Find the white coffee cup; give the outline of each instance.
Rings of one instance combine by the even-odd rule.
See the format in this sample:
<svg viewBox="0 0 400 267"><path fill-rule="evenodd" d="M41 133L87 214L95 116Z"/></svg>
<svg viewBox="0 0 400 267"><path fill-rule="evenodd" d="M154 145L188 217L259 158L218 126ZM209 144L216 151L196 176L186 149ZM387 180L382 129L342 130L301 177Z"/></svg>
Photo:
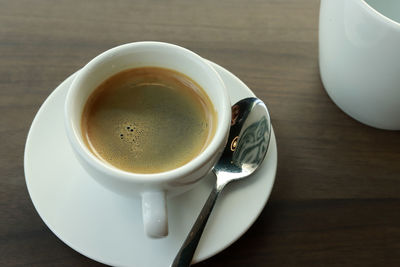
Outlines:
<svg viewBox="0 0 400 267"><path fill-rule="evenodd" d="M113 48L97 56L81 69L73 81L67 95L65 105L65 118L67 134L77 157L82 165L95 180L105 187L119 194L141 197L142 203L142 211L145 231L149 237L162 237L168 235L166 197L182 193L192 188L212 169L225 147L229 131L231 116L230 100L224 84L219 75L208 62L196 54L184 48L170 44L158 42L138 42L123 45ZM146 66L162 67L174 70L189 76L201 86L209 97L216 111L218 121L214 136L203 152L186 164L180 167L166 172L150 174L140 174L124 171L102 161L90 151L83 140L81 128L81 119L84 106L89 96L98 85L111 76L126 69L135 68Z"/></svg>
<svg viewBox="0 0 400 267"><path fill-rule="evenodd" d="M400 130L400 0L321 0L319 24L319 61L321 78L327 92L333 101L346 113L357 120L368 125L381 129Z"/></svg>

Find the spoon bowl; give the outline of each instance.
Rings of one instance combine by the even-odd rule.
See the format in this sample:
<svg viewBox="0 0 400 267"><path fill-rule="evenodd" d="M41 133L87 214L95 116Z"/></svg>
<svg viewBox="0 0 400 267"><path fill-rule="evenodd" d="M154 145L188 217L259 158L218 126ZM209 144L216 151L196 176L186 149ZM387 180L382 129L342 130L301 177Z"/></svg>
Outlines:
<svg viewBox="0 0 400 267"><path fill-rule="evenodd" d="M265 157L268 149L271 132L271 124L269 114L266 106L260 99L254 98L246 98L241 100L232 106L232 116L231 127L227 144L223 153L220 159L214 167L213 170L217 177L217 184L222 187L231 181L245 178L252 174L260 165Z"/></svg>

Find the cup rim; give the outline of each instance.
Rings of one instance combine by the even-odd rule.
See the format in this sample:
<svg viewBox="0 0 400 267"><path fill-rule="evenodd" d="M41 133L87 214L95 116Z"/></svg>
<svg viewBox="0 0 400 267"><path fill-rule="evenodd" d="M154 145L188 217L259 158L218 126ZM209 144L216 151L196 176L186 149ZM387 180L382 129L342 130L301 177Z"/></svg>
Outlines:
<svg viewBox="0 0 400 267"><path fill-rule="evenodd" d="M114 178L130 182L134 181L139 182L151 183L174 180L191 174L209 162L221 148L222 144L225 145L227 133L229 132L231 115L230 99L226 88L222 79L210 63L195 53L187 49L174 44L152 41L143 41L124 44L109 49L98 55L86 64L78 73L71 85L67 93L65 104L65 120L67 135L74 149L89 165L102 173ZM221 121L218 120L214 136L204 150L192 160L185 164L177 168L163 172L153 173L136 173L125 171L101 160L93 154L78 136L82 136L74 126L74 121L70 116L74 100L74 96L79 88L80 83L87 74L86 70L94 68L108 57L124 49L124 51L142 47L161 48L168 48L196 60L216 83L215 88L220 91L223 97L217 100L221 108L219 111L222 116L218 116Z"/></svg>
<svg viewBox="0 0 400 267"><path fill-rule="evenodd" d="M395 20L388 17L377 10L372 6L365 0L361 0L363 1L359 1L367 11L368 12L374 16L379 20L384 23L388 24L399 31L400 31L400 22L395 21Z"/></svg>

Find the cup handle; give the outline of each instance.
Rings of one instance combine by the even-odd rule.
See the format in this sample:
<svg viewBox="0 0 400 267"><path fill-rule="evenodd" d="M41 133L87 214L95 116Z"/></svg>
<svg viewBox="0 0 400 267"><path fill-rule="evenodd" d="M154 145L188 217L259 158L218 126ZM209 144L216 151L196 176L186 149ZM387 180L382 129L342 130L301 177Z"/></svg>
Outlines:
<svg viewBox="0 0 400 267"><path fill-rule="evenodd" d="M168 235L168 223L166 201L166 195L164 191L160 191L150 192L146 192L142 194L142 209L144 229L147 235L152 238L159 238L164 237Z"/></svg>

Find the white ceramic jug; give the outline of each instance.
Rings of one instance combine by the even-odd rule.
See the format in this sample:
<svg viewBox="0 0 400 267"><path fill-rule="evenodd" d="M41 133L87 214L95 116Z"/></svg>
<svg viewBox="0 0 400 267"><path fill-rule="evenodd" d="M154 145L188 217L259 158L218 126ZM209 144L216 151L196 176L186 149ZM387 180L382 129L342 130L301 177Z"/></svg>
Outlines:
<svg viewBox="0 0 400 267"><path fill-rule="evenodd" d="M400 0L321 0L319 23L319 61L321 78L327 92L333 101L346 113L357 120L371 126L383 129L400 130Z"/></svg>

